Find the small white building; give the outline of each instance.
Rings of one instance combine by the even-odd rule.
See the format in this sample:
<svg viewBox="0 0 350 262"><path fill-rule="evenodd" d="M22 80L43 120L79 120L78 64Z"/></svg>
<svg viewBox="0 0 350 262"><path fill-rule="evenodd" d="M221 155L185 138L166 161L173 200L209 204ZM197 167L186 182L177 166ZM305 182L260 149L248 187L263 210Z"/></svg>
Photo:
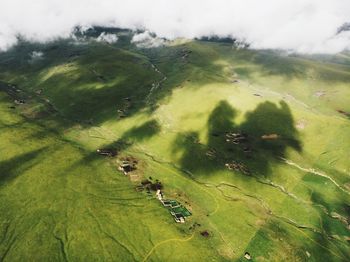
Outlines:
<svg viewBox="0 0 350 262"><path fill-rule="evenodd" d="M157 195L158 200L162 201L163 197L163 195L161 191L161 190L158 189L156 192L156 197Z"/></svg>

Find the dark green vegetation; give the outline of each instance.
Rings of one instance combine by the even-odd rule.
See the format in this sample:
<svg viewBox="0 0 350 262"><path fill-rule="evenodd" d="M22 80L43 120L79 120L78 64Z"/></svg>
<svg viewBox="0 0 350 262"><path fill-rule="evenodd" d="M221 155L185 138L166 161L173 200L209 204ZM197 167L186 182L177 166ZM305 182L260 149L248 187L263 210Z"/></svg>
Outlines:
<svg viewBox="0 0 350 262"><path fill-rule="evenodd" d="M107 29L120 37L114 45L93 41L101 29L88 32L89 40L61 40L45 44L36 44L23 41L9 51L0 54L0 261L190 261L238 261L243 261L246 250L255 261L347 261L350 256L349 240L350 204L350 117L350 56L346 53L333 56L288 56L274 52L237 49L228 42L176 40L158 48L140 49L130 43L131 33L123 30ZM153 194L135 190L141 181L150 178L161 181L167 198L179 201L193 213L184 224L177 224ZM117 169L119 161L125 157L138 159L137 170L125 176ZM118 152L117 157L103 157L95 152L100 148L109 148ZM42 51L43 57L36 59L31 57L32 51Z"/></svg>

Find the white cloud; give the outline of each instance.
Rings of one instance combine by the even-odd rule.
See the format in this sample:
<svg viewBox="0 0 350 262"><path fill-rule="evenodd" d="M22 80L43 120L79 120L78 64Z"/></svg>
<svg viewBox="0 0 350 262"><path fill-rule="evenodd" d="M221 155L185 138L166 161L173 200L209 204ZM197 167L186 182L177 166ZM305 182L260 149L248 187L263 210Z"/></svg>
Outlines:
<svg viewBox="0 0 350 262"><path fill-rule="evenodd" d="M114 43L118 41L118 39L117 35L113 34L109 34L109 33L102 32L96 39L96 41L101 42L105 42L110 44Z"/></svg>
<svg viewBox="0 0 350 262"><path fill-rule="evenodd" d="M38 51L33 51L30 55L31 59L35 60L38 59L42 59L44 54L42 53L44 52Z"/></svg>
<svg viewBox="0 0 350 262"><path fill-rule="evenodd" d="M135 34L132 39L131 42L136 44L137 47L144 48L151 48L158 47L163 45L165 41L162 39L153 35L148 31L146 30L147 31L137 34Z"/></svg>
<svg viewBox="0 0 350 262"><path fill-rule="evenodd" d="M36 63L38 61L42 60L44 57L44 53L40 51L33 51L29 54L30 58L28 61L30 64Z"/></svg>
<svg viewBox="0 0 350 262"><path fill-rule="evenodd" d="M350 47L350 36L348 32L336 33L339 27L350 20L350 0L201 0L153 0L149 1L141 0L36 0L29 1L21 0L0 0L0 49L5 49L14 44L19 34L31 40L48 41L60 36L61 37L69 36L73 27L77 25L86 26L95 25L124 27L133 29L145 28L161 37L171 38L182 37L192 38L214 34L220 36L232 36L248 42L254 48L277 48L312 53L318 52L331 53L338 52Z"/></svg>

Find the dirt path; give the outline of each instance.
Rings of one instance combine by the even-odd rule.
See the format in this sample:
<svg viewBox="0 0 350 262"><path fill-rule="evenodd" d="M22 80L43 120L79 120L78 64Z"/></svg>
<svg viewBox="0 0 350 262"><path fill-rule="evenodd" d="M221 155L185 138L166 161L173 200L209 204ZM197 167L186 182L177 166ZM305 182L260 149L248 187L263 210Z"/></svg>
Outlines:
<svg viewBox="0 0 350 262"><path fill-rule="evenodd" d="M193 234L189 237L184 239L178 238L174 238L165 240L158 243L149 251L142 261L144 262L147 261L147 260L151 255L154 251L155 249L164 244L175 241L176 242L185 242L189 241L193 238L195 233L191 233Z"/></svg>
<svg viewBox="0 0 350 262"><path fill-rule="evenodd" d="M152 86L149 92L149 93L146 98L146 102L147 104L151 102L150 101L151 97L155 90L156 90L160 87L163 82L167 80L167 78L152 62L151 65L154 71L159 74L163 78L159 81L157 81L153 83L152 82Z"/></svg>
<svg viewBox="0 0 350 262"><path fill-rule="evenodd" d="M298 169L304 172L311 173L311 174L325 178L332 182L336 187L345 193L349 195L350 195L350 192L341 186L331 177L313 168L308 168L302 167L296 163L293 162L293 161L283 158L281 158L285 163Z"/></svg>

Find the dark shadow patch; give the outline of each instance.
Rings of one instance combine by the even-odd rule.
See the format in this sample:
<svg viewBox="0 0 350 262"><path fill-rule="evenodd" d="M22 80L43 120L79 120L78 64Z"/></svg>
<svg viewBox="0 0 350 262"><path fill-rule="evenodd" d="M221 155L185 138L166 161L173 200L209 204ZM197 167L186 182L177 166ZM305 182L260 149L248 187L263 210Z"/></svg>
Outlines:
<svg viewBox="0 0 350 262"><path fill-rule="evenodd" d="M294 126L294 121L289 107L285 102L281 101L279 105L269 102L265 102L258 105L256 109L246 114L246 119L242 124L238 125L234 124L234 119L237 115L237 111L226 101L220 101L209 116L207 125L208 127L208 141L206 145L199 141L199 136L198 132L179 133L173 144L173 154L178 156L180 154L179 162L183 168L194 173L208 174L224 168L235 169L247 174L252 173L265 176L269 175L271 171L270 167L272 163L278 162L280 157L285 157L285 152L289 147L299 152L303 149L298 137L298 133Z"/></svg>
<svg viewBox="0 0 350 262"><path fill-rule="evenodd" d="M114 151L116 156L121 152L127 149L135 143L143 141L151 138L160 132L161 128L159 124L156 120L150 120L138 126L132 128L127 131L117 140L111 143L103 145L101 148L107 148ZM79 164L83 163L87 163L102 157L98 152L91 152L86 155L83 159L79 161Z"/></svg>
<svg viewBox="0 0 350 262"><path fill-rule="evenodd" d="M46 150L46 147L39 149L28 152L11 158L12 159L1 161L0 164L0 186L5 184L13 180L27 170L34 166L37 162L37 158L40 154Z"/></svg>

